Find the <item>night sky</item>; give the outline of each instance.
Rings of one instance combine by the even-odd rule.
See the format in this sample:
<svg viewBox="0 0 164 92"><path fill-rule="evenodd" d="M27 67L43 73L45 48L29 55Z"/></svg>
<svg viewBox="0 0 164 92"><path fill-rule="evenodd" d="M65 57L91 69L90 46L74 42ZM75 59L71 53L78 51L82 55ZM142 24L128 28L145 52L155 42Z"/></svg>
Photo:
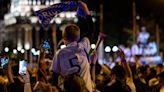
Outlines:
<svg viewBox="0 0 164 92"><path fill-rule="evenodd" d="M99 12L99 4L103 4L104 8L104 31L108 36L106 40L107 40L107 44L110 43L109 45L113 45L122 43L125 44L126 44L128 39L130 39L129 34L125 33L123 30L123 28L127 28L132 29L132 1L134 0L88 0L86 1L90 9ZM137 15L138 15L142 18L149 21L154 20L156 24L159 24L159 26L161 29L161 34L164 34L162 30L164 29L164 1L162 0L136 0L136 11ZM145 25L137 21L140 25L140 26ZM164 42L164 38L161 38L161 41ZM152 30L147 30L150 31L154 31Z"/></svg>

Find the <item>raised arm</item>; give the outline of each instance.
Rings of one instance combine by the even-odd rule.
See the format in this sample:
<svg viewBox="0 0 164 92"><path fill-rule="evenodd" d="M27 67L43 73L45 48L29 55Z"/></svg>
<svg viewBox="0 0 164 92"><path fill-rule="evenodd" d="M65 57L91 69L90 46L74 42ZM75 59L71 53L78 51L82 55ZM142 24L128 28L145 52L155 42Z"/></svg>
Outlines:
<svg viewBox="0 0 164 92"><path fill-rule="evenodd" d="M98 58L97 55L97 50L99 46L99 44L100 44L103 39L104 41L105 34L101 33L100 32L98 39L98 41L97 41L95 49L93 50L90 56L91 62L91 74L93 82L95 82L95 66Z"/></svg>
<svg viewBox="0 0 164 92"><path fill-rule="evenodd" d="M124 68L126 72L128 78L129 77L131 79L133 79L132 72L129 65L126 61L124 52L120 49L119 50L117 54L120 56L121 60L121 63Z"/></svg>
<svg viewBox="0 0 164 92"><path fill-rule="evenodd" d="M10 83L14 83L13 75L11 67L11 62L10 60L7 68L7 71L9 72L7 72Z"/></svg>
<svg viewBox="0 0 164 92"><path fill-rule="evenodd" d="M22 75L22 76L24 80L24 92L32 92L30 80L30 76L27 70L25 75Z"/></svg>
<svg viewBox="0 0 164 92"><path fill-rule="evenodd" d="M43 48L41 48L40 51L41 52L38 58L38 63L43 62L45 60L46 50Z"/></svg>
<svg viewBox="0 0 164 92"><path fill-rule="evenodd" d="M92 41L92 38L94 34L94 25L92 19L91 14L87 6L87 4L81 1L77 1L81 4L81 6L86 15L85 17L79 17L81 16L78 17L79 21L78 20L78 25L80 28L81 32L81 36L84 37L88 37L90 41L91 39Z"/></svg>

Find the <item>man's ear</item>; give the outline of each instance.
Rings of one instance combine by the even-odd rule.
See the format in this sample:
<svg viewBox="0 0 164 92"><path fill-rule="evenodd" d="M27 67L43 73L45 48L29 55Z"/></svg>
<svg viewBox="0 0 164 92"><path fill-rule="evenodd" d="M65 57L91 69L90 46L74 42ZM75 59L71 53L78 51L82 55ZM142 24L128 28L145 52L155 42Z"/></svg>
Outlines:
<svg viewBox="0 0 164 92"><path fill-rule="evenodd" d="M67 39L66 38L62 38L63 40L63 42L65 45L69 43Z"/></svg>

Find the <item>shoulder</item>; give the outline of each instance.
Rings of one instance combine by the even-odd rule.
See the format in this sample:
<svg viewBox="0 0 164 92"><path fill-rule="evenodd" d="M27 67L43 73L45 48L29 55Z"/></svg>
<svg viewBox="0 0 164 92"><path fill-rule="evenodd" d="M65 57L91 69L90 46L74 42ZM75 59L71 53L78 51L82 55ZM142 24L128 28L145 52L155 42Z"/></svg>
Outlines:
<svg viewBox="0 0 164 92"><path fill-rule="evenodd" d="M71 48L72 50L72 47L66 47L62 49L59 50L59 52L58 50L56 54L58 58L59 57L60 57L66 54L68 54L72 52Z"/></svg>
<svg viewBox="0 0 164 92"><path fill-rule="evenodd" d="M81 48L85 48L85 49L88 53L90 49L90 42L88 38L86 37L85 37L82 39L81 40L78 44L80 49Z"/></svg>
<svg viewBox="0 0 164 92"><path fill-rule="evenodd" d="M66 52L66 48L65 48L58 50L56 53L56 57L60 57L61 56Z"/></svg>

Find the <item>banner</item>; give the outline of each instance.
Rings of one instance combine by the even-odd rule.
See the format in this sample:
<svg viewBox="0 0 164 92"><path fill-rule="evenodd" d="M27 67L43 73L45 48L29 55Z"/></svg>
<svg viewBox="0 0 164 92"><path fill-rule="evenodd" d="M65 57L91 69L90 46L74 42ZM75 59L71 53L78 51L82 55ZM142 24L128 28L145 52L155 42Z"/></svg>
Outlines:
<svg viewBox="0 0 164 92"><path fill-rule="evenodd" d="M47 28L51 20L59 13L64 11L68 11L68 10L73 8L78 7L77 14L79 16L80 16L84 17L85 15L85 13L81 7L81 4L79 2L75 1L68 1L66 2L55 4L47 8L42 9L37 11L35 11L36 16L38 16L38 17L41 22L43 27L46 28Z"/></svg>

